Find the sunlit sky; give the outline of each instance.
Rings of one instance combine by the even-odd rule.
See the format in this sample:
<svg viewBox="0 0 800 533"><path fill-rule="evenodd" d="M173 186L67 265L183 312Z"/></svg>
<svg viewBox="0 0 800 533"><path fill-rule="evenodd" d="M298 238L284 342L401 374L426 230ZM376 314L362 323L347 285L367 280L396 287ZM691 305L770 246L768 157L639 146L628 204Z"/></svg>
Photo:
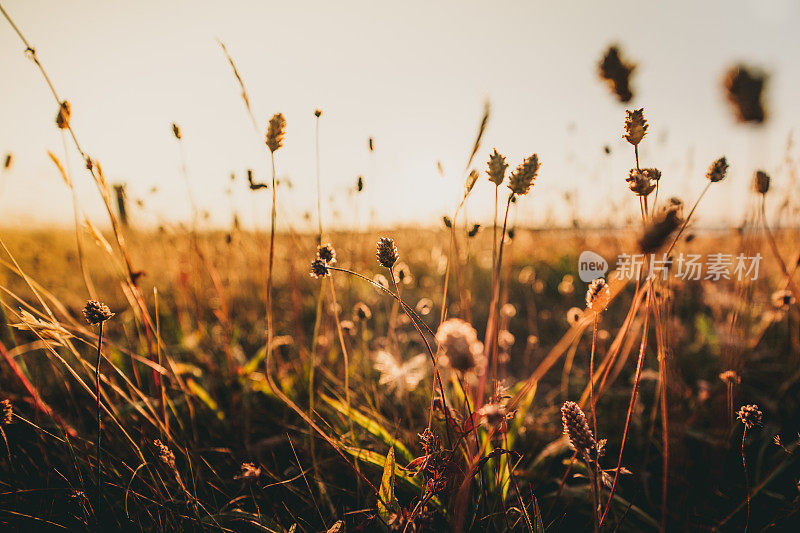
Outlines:
<svg viewBox="0 0 800 533"><path fill-rule="evenodd" d="M760 167L772 173L776 189L788 188L787 143L800 118L800 3L789 0L630 2L322 1L199 1L3 0L3 5L32 43L60 93L72 106L72 123L85 149L101 162L111 182L127 182L129 197L145 199L145 210L133 209L134 224L189 220L190 208L171 122L181 126L190 185L201 209L210 211L210 224L228 225L235 209L245 224L263 227L269 192L247 189L246 168L265 180L270 165L262 139L270 115L282 111L288 122L286 143L276 156L279 177L290 178L294 188L279 188L282 220L304 228L303 213L315 211L314 109L324 110L320 125L323 213L326 225L364 225L372 215L377 223L434 223L458 203L464 172L486 98L493 109L483 145L473 165L482 169L492 147L507 155L512 167L536 151L543 165L532 193L517 205L520 223L567 222L572 215L563 193L572 192L582 221L606 219L639 209L624 181L633 159L632 149L621 138L625 109L644 106L651 132L641 146L642 164L662 169L661 194L693 200L705 184L703 174L709 163L724 153L732 164L729 179L715 186L698 217L704 224L738 223L748 202L751 172ZM40 74L22 52L24 47L5 21L0 19L0 154L14 153L13 167L0 174L0 226L69 222L72 216L70 195L48 157L48 150L65 159L61 133L53 124L57 108ZM769 121L761 128L737 125L720 83L725 69L739 62L763 68L770 76L767 88ZM618 103L597 77L597 65L606 48L615 42L638 67L632 79L635 97L628 106ZM84 209L93 220L103 221L98 195L69 143L68 158ZM471 218L489 220L495 195L484 173L467 207ZM226 43L248 88L260 132L255 132L240 97L239 88L216 39ZM357 199L352 192L358 175L364 175L366 189ZM374 137L375 152L367 151L367 138ZM796 142L790 154L800 155Z"/></svg>

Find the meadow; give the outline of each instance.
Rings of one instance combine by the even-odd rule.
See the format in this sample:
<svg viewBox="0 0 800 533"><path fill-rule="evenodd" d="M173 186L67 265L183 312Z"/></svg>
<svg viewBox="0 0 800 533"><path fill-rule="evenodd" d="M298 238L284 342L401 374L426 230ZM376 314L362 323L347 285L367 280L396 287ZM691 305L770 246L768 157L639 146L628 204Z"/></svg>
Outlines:
<svg viewBox="0 0 800 533"><path fill-rule="evenodd" d="M282 193L276 181L287 123L279 113L261 127L272 180L248 185L263 200L267 231L205 227L200 212L186 222L139 229L127 219L138 207L115 192L99 161L83 150L67 104L21 31L26 50L54 94L54 122L86 166L70 172L56 153L50 157L70 190L75 180L92 180L107 210L104 224L76 216L75 228L0 229L0 523L9 530L270 531L793 531L800 525L800 292L796 189L777 194L771 179L787 181L795 166L774 177L753 168L751 208L738 226L713 230L695 227L693 220L737 156L723 153L695 178L707 185L698 199L658 196L660 171L639 166L639 144L648 142L646 108L620 112L619 131L630 151L631 171L619 184L642 217L614 227L530 227L513 222L517 200L535 194L541 153L512 163L481 139L492 114L487 106L467 158L463 193L438 227L369 227L360 232L323 226L297 231L276 216ZM494 220L471 220L463 208L479 179L496 185ZM738 72L725 85L742 121L763 121ZM623 102L629 71L611 49L598 70ZM589 250L608 260L600 275L582 281L581 253ZM247 112L250 100L233 58L229 57ZM687 275L689 257L700 258L698 277ZM627 276L624 257L642 260Z"/></svg>

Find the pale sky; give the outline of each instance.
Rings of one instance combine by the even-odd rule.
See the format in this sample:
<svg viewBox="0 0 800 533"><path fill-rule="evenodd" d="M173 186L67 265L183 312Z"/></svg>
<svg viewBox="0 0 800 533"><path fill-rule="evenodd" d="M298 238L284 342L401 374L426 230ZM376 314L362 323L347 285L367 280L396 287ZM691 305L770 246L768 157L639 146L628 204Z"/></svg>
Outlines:
<svg viewBox="0 0 800 533"><path fill-rule="evenodd" d="M285 146L277 154L278 174L292 179L294 190L279 189L282 217L302 228L302 213L315 210L314 108L322 108L321 153L324 220L330 226L336 209L341 224L363 223L372 209L380 223L432 223L457 205L465 168L486 98L493 104L489 126L474 166L483 170L491 147L507 155L512 168L533 151L543 162L537 183L518 208L517 221L536 223L550 216L562 222L568 218L563 192L575 193L583 221L638 208L624 181L633 162L632 149L621 138L625 109L644 106L651 131L641 146L642 164L662 169L661 196L676 195L692 202L704 185L704 169L723 153L732 164L729 179L714 187L697 218L705 224L738 223L747 204L752 172L760 167L772 174L776 190L790 186L785 161L788 136L800 126L800 3L788 0L566 2L456 1L200 1L2 0L3 5L30 40L59 91L72 105L72 122L86 150L102 164L111 182L126 181L131 198L145 198L148 213L133 212L136 224L189 219L190 211L171 122L181 125L192 190L201 208L210 210L214 224L228 225L235 207L245 223L262 222L269 194L247 190L244 170L254 168L258 179L266 178L268 162L262 138L270 115L282 111L288 122ZM0 19L0 155L14 153L13 168L0 174L0 226L71 221L71 198L46 154L49 149L64 159L61 132L53 125L57 107L9 24ZM740 61L770 73L766 92L770 120L761 129L736 124L720 84L724 71ZM607 46L618 43L625 57L639 65L631 80L636 98L626 106L617 102L597 76L597 65ZM70 145L69 157L84 209L99 223L104 222L97 195ZM224 41L235 60L249 92L260 129L257 137L239 95L239 89L216 39ZM468 207L470 216L489 220L494 194L484 173ZM366 189L356 205L349 194L359 174L365 177ZM375 138L375 151L370 158L366 139ZM442 161L446 177L438 175L436 161ZM790 154L800 156L797 141Z"/></svg>

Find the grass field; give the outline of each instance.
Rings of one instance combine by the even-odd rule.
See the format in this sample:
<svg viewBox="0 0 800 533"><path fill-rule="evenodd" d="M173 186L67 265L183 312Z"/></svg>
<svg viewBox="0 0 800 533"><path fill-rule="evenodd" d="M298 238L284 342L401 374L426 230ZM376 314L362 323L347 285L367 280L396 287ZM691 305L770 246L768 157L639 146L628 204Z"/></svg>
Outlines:
<svg viewBox="0 0 800 533"><path fill-rule="evenodd" d="M75 195L75 228L0 229L0 524L9 530L273 531L796 531L800 524L800 275L800 234L797 228L797 190L770 190L771 177L755 169L749 207L738 227L710 230L693 224L737 154L710 161L696 179L707 186L698 198L680 200L657 194L661 172L639 164L639 144L648 141L644 110L629 110L619 121L633 169L619 184L642 217L608 229L532 227L514 223L518 199L536 193L539 155L509 163L481 140L490 114L488 104L463 176L465 187L440 227L367 227L362 231L296 230L276 215L289 210L276 183L287 122L277 113L264 127L265 152L272 167L271 181L248 184L262 202L266 231L206 227L196 207L192 221L139 228L127 219L137 208L116 195L99 162L83 151L69 109L21 32L17 31L54 94L56 125L87 167L70 174L58 155L50 155L70 191L77 179L93 181L108 213L103 223L82 218ZM495 220L469 220L464 207L478 179L496 184ZM599 254L608 264L592 279L581 280L585 250ZM601 68L615 92L624 96L631 67L620 82L607 57ZM745 97L729 88L745 122L759 114L738 100ZM757 270L737 270L746 258L756 258ZM641 259L639 271L625 272L632 255ZM249 113L249 98L229 55ZM692 257L702 270L687 276Z"/></svg>

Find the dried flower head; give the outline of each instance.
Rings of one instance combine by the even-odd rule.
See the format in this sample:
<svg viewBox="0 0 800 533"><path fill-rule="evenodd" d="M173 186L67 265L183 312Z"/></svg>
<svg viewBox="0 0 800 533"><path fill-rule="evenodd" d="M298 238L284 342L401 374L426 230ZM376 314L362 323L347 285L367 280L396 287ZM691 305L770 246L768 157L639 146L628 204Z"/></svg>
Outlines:
<svg viewBox="0 0 800 533"><path fill-rule="evenodd" d="M364 182L363 177L359 175L357 179L356 187L356 191L358 192L362 192L364 187Z"/></svg>
<svg viewBox="0 0 800 533"><path fill-rule="evenodd" d="M571 447L585 457L592 457L596 448L596 442L588 423L585 414L577 403L570 401L566 401L561 408L563 428L564 433L568 438Z"/></svg>
<svg viewBox="0 0 800 533"><path fill-rule="evenodd" d="M331 243L326 243L318 246L317 251L317 257L325 262L329 266L336 264L336 252Z"/></svg>
<svg viewBox="0 0 800 533"><path fill-rule="evenodd" d="M449 229L452 228L452 222L450 218L446 215L445 214L442 218L443 223L445 227Z"/></svg>
<svg viewBox="0 0 800 533"><path fill-rule="evenodd" d="M630 190L639 196L646 197L656 188L657 183L660 178L661 174L657 169L630 169L629 176L626 180Z"/></svg>
<svg viewBox="0 0 800 533"><path fill-rule="evenodd" d="M719 374L719 379L728 385L737 385L741 383L741 378L737 372L733 370L727 370Z"/></svg>
<svg viewBox="0 0 800 533"><path fill-rule="evenodd" d="M737 414L737 418L745 425L745 428L750 429L755 426L760 425L762 421L762 413L756 404L746 405L741 407Z"/></svg>
<svg viewBox="0 0 800 533"><path fill-rule="evenodd" d="M506 431L506 422L512 415L508 410L506 406L499 402L489 402L482 407L477 412L478 418L487 430L494 430L500 432Z"/></svg>
<svg viewBox="0 0 800 533"><path fill-rule="evenodd" d="M478 339L476 330L468 323L458 318L451 318L440 324L435 336L437 342L442 349L446 358L446 362L451 368L463 372L469 371L480 364L483 350L483 345Z"/></svg>
<svg viewBox="0 0 800 533"><path fill-rule="evenodd" d="M636 147L642 140L647 133L648 125L643 113L643 107L634 111L626 110L625 129L626 134L622 137Z"/></svg>
<svg viewBox="0 0 800 533"><path fill-rule="evenodd" d="M160 461L166 465L172 470L175 470L175 456L173 452L157 438L153 443L157 450Z"/></svg>
<svg viewBox="0 0 800 533"><path fill-rule="evenodd" d="M390 268L398 261L399 255L397 248L393 239L386 237L381 237L378 242L376 256L379 264L387 268Z"/></svg>
<svg viewBox="0 0 800 533"><path fill-rule="evenodd" d="M759 169L754 176L754 190L758 193L764 195L767 193L770 187L770 176L765 172Z"/></svg>
<svg viewBox="0 0 800 533"><path fill-rule="evenodd" d="M261 468L250 462L246 462L241 464L241 468L240 473L234 476L234 479L241 480L249 481L258 479L261 475Z"/></svg>
<svg viewBox="0 0 800 533"><path fill-rule="evenodd" d="M602 311L607 306L610 295L610 289L605 279L603 278L597 278L591 282L587 290L586 297L586 303L588 308L598 311Z"/></svg>
<svg viewBox="0 0 800 533"><path fill-rule="evenodd" d="M7 425L12 423L13 417L13 407L11 401L7 399L5 399L0 402L0 425Z"/></svg>
<svg viewBox="0 0 800 533"><path fill-rule="evenodd" d="M771 303L775 309L783 311L788 310L790 306L794 304L796 300L793 293L789 290L776 290L771 296Z"/></svg>
<svg viewBox="0 0 800 533"><path fill-rule="evenodd" d="M654 221L648 225L639 241L640 248L643 254L648 254L653 253L663 246L671 234L681 225L682 221L676 209L669 209L664 212Z"/></svg>
<svg viewBox="0 0 800 533"><path fill-rule="evenodd" d="M536 177L540 165L537 154L533 154L524 160L511 174L509 178L508 188L516 195L524 195L528 193Z"/></svg>
<svg viewBox="0 0 800 533"><path fill-rule="evenodd" d="M706 176L712 183L721 181L725 178L728 168L727 158L723 156L717 160L710 166Z"/></svg>
<svg viewBox="0 0 800 533"><path fill-rule="evenodd" d="M283 144L284 135L285 135L286 122L282 114L276 114L270 119L266 136L266 143L270 151L273 152L277 151Z"/></svg>
<svg viewBox="0 0 800 533"><path fill-rule="evenodd" d="M321 109L317 108L314 112L314 116L318 118L321 117L322 113L323 113Z"/></svg>
<svg viewBox="0 0 800 533"><path fill-rule="evenodd" d="M65 340L74 336L58 323L38 318L33 315L26 310L20 309L20 316L21 322L11 325L17 329L24 330L33 332L37 335L63 345Z"/></svg>
<svg viewBox="0 0 800 533"><path fill-rule="evenodd" d="M481 227L481 225L476 223L472 227L468 232L468 237L472 238L476 236L479 231Z"/></svg>
<svg viewBox="0 0 800 533"><path fill-rule="evenodd" d="M173 135L174 135L176 139L181 140L182 136L181 131L179 127L176 123L172 123L172 127Z"/></svg>
<svg viewBox="0 0 800 533"><path fill-rule="evenodd" d="M485 172L489 175L489 180L497 186L501 185L501 184L505 178L506 169L510 166L505 162L505 157L503 156L495 149L490 156L488 163L488 170Z"/></svg>
<svg viewBox="0 0 800 533"><path fill-rule="evenodd" d="M762 123L765 118L765 112L761 100L766 78L765 74L740 65L730 69L725 76L724 83L728 100L734 108L738 121L743 122Z"/></svg>
<svg viewBox="0 0 800 533"><path fill-rule="evenodd" d="M620 56L619 49L615 46L611 46L607 51L599 66L599 72L601 79L605 80L609 86L621 102L627 102L631 100L633 96L630 86L630 77L635 68L634 64L624 62Z"/></svg>
<svg viewBox="0 0 800 533"><path fill-rule="evenodd" d="M113 314L107 305L95 300L88 300L82 312L86 320L91 325L96 325L106 321L115 315Z"/></svg>
<svg viewBox="0 0 800 533"><path fill-rule="evenodd" d="M328 264L324 260L317 256L311 263L310 274L311 277L316 279L321 278L328 276L330 272L328 268Z"/></svg>
<svg viewBox="0 0 800 533"><path fill-rule="evenodd" d="M71 107L68 101L65 100L60 104L56 119L56 124L59 129L68 129L71 115Z"/></svg>
<svg viewBox="0 0 800 533"><path fill-rule="evenodd" d="M470 171L470 172L466 180L465 185L465 189L464 196L465 198L469 195L480 176L480 172L474 169Z"/></svg>
<svg viewBox="0 0 800 533"><path fill-rule="evenodd" d="M359 302L354 305L353 311L353 315L354 321L358 322L362 320L367 320L371 318L372 314L370 309L364 302Z"/></svg>

